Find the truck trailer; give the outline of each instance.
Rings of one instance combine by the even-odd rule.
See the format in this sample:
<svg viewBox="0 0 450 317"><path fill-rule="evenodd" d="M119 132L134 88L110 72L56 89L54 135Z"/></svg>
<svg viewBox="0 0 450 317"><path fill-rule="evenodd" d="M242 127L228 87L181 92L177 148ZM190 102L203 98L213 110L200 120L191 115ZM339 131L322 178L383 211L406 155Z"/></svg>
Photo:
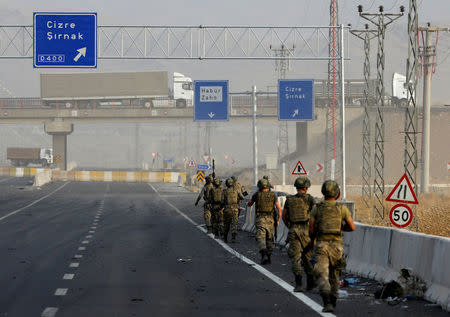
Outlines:
<svg viewBox="0 0 450 317"><path fill-rule="evenodd" d="M49 148L34 148L12 147L7 147L7 160L10 160L12 166L19 167L25 167L29 164L34 164L39 165L43 167L47 167L53 164L53 150Z"/></svg>
<svg viewBox="0 0 450 317"><path fill-rule="evenodd" d="M174 73L170 90L169 88L168 71L156 71L152 72L131 72L109 73L83 73L61 74L41 74L40 80L41 84L41 98L46 108L62 108L69 109L73 108L84 109L107 108L119 108L130 107L135 108L172 107L182 108L192 106L193 96L193 86L192 79L179 73Z"/></svg>

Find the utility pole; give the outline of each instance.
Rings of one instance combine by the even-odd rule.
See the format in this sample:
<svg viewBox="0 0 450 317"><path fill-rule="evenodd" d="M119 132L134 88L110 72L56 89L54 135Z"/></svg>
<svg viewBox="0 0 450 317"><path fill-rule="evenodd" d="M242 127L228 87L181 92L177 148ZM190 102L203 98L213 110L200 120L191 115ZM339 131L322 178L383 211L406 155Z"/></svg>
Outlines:
<svg viewBox="0 0 450 317"><path fill-rule="evenodd" d="M385 64L384 43L387 26L404 15L404 7L400 5L400 13L384 13L384 6L379 6L379 13L363 13L363 6L359 4L358 9L359 15L373 24L377 27L378 43L377 66L377 86L376 90L377 112L375 127L375 141L374 164L374 194L373 217L379 216L383 220L385 215L384 200L385 189L384 172L384 144L385 134L384 113L385 99L384 76Z"/></svg>
<svg viewBox="0 0 450 317"><path fill-rule="evenodd" d="M363 141L362 158L362 198L366 206L369 207L372 196L371 183L371 148L370 139L371 135L370 122L370 103L369 99L370 83L370 41L378 35L377 30L369 30L369 25L365 23L365 30L350 30L350 32L358 38L364 41L364 47L365 57L363 69L365 82L364 95L364 112L362 132Z"/></svg>
<svg viewBox="0 0 450 317"><path fill-rule="evenodd" d="M257 103L256 86L253 86L252 89L253 112L253 156L254 174L253 172L254 180L254 184L256 187L258 180L258 161L257 140Z"/></svg>
<svg viewBox="0 0 450 317"><path fill-rule="evenodd" d="M330 0L330 11L329 48L328 77L327 85L328 95L328 105L326 115L325 153L325 164L324 179L332 179L342 183L340 180L341 172L338 167L342 164L337 164L337 160L341 159L341 152L340 138L337 137L337 132L339 125L339 121L341 117L339 105L336 105L339 95L343 91L339 91L341 86L342 76L340 65L335 59L340 53L340 42L338 39L338 4L337 0Z"/></svg>
<svg viewBox="0 0 450 317"><path fill-rule="evenodd" d="M424 28L419 28L418 30L426 33L426 42L425 46L422 50L422 54L424 62L423 69L424 76L423 93L423 102L424 106L423 121L422 144L422 164L421 187L421 192L426 194L429 190L429 179L430 157L430 121L431 93L431 82L434 65L434 62L436 54L436 45L432 45L433 32L437 34L440 31L449 31L449 28L444 28L430 27L429 23L428 26Z"/></svg>
<svg viewBox="0 0 450 317"><path fill-rule="evenodd" d="M405 109L405 114L404 137L405 142L404 159L404 170L411 182L416 193L418 192L417 179L418 156L417 149L418 120L417 105L417 94L416 94L418 79L418 46L417 42L418 36L418 23L417 0L409 0L408 27L408 56L406 66L406 83L405 83L407 90L407 106ZM414 217L414 222L417 226L417 217ZM416 207L414 207L414 212L416 215Z"/></svg>
<svg viewBox="0 0 450 317"><path fill-rule="evenodd" d="M273 51L275 56L280 58L275 60L275 70L277 71L278 79L285 79L287 71L289 71L290 67L290 62L288 57L293 55L295 48L294 44L291 49L283 45L279 48L275 48L270 45L270 49ZM289 152L288 122L287 121L283 122L279 122L278 129L278 138L277 142L278 156L278 161L279 163L283 162L285 157L289 154Z"/></svg>

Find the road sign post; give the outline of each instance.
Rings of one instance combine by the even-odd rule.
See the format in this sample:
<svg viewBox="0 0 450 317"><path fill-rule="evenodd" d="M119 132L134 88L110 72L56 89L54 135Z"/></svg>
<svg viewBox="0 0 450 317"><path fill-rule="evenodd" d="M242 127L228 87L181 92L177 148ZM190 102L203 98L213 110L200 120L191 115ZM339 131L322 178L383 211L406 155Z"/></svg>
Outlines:
<svg viewBox="0 0 450 317"><path fill-rule="evenodd" d="M314 80L278 80L278 100L279 98L278 117L278 121L310 121L314 120Z"/></svg>
<svg viewBox="0 0 450 317"><path fill-rule="evenodd" d="M229 99L228 94L228 80L223 80L221 81L194 81L194 121L228 121L229 119L228 103Z"/></svg>
<svg viewBox="0 0 450 317"><path fill-rule="evenodd" d="M65 13L35 12L33 15L33 64L35 68L97 68L97 13Z"/></svg>

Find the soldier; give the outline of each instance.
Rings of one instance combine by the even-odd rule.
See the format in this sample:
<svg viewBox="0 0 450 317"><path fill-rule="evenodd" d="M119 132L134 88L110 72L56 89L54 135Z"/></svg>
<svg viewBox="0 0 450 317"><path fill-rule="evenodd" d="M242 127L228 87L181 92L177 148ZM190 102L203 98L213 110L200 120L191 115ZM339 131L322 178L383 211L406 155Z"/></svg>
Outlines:
<svg viewBox="0 0 450 317"><path fill-rule="evenodd" d="M322 299L324 304L323 312L333 312L335 308L338 295L339 281L340 272L345 266L345 260L343 257L343 250L342 231L355 231L355 226L348 209L344 206L336 203L336 199L339 198L340 192L338 184L332 180L328 180L323 183L321 190L325 200L317 205L311 212L310 225L309 233L312 239L317 238L314 248L313 256L315 260L314 270Z"/></svg>
<svg viewBox="0 0 450 317"><path fill-rule="evenodd" d="M269 176L268 175L264 175L263 178L264 179L266 179L269 183L269 190L270 190L274 189L274 186L270 183Z"/></svg>
<svg viewBox="0 0 450 317"><path fill-rule="evenodd" d="M209 191L209 196L208 200L211 204L212 228L215 238L219 238L223 233L223 210L221 205L222 203L222 194L221 181L219 178L215 178L213 183L214 187Z"/></svg>
<svg viewBox="0 0 450 317"><path fill-rule="evenodd" d="M228 242L228 234L231 226L231 233L232 237L231 242L234 243L236 242L237 227L238 223L239 201L244 199L242 193L235 188L233 180L234 179L228 178L225 183L227 188L223 190L222 202L222 206L224 209L223 218L224 216L224 227L223 236L224 242Z"/></svg>
<svg viewBox="0 0 450 317"><path fill-rule="evenodd" d="M212 231L211 218L211 203L209 200L209 192L213 187L212 180L210 176L206 176L205 179L206 182L204 186L198 196L195 203L196 207L201 198L203 198L205 202L203 206L204 210L204 216L205 224L207 228L207 234L211 233Z"/></svg>
<svg viewBox="0 0 450 317"><path fill-rule="evenodd" d="M284 206L282 218L284 223L289 229L288 237L289 245L288 254L291 259L292 265L292 271L295 276L295 285L294 292L302 292L302 264L307 277L307 290L311 290L314 286L313 266L310 261L312 257L312 242L309 236L309 225L310 213L315 205L314 197L306 193L311 184L307 177L302 176L297 178L294 183L297 190L297 195L288 196Z"/></svg>
<svg viewBox="0 0 450 317"><path fill-rule="evenodd" d="M258 242L259 250L261 257L261 264L271 264L271 254L274 248L273 237L274 220L273 213L274 205L278 210L279 215L278 219L281 219L281 207L277 199L277 195L273 192L269 191L269 182L265 179L263 179L258 182L259 187L259 191L254 194L248 204L249 207L256 203L256 217L255 221L256 231L256 238ZM279 224L278 220L277 226Z"/></svg>

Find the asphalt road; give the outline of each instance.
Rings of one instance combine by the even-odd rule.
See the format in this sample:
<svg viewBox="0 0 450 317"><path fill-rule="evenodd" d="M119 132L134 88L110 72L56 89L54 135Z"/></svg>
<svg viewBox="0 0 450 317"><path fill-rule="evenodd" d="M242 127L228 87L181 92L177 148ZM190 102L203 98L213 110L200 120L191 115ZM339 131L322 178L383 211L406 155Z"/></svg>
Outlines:
<svg viewBox="0 0 450 317"><path fill-rule="evenodd" d="M237 244L228 245L205 234L202 225L202 209L192 206L196 195L172 184L101 183L56 182L37 189L30 188L30 179L0 178L0 290L0 316L26 317L35 316L264 316L320 316L320 299L317 293L293 294L291 290L292 278L285 250L276 250L272 265L263 268L257 264L258 258L254 238L250 233L239 232ZM424 301L409 301L392 307L369 296L358 294L359 289L348 289L349 296L339 301L336 316L449 316L439 308L429 306Z"/></svg>

